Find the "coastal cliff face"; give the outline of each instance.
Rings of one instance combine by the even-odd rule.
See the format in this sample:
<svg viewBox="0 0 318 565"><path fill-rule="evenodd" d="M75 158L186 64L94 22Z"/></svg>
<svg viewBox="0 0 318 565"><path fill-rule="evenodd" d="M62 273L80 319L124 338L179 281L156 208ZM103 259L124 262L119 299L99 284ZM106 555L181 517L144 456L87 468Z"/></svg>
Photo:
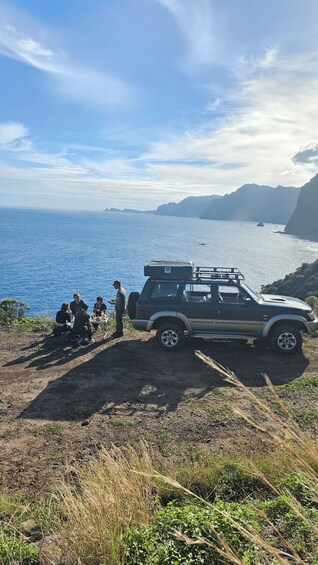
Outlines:
<svg viewBox="0 0 318 565"><path fill-rule="evenodd" d="M318 174L302 187L300 191L296 208L290 219L287 223L285 230L286 233L307 236L318 236Z"/></svg>
<svg viewBox="0 0 318 565"><path fill-rule="evenodd" d="M221 197L217 195L210 195L208 196L194 196L188 197L177 203L172 202L158 206L157 210L155 212L156 215L161 215L189 217L200 217L206 208L208 206L217 199Z"/></svg>
<svg viewBox="0 0 318 565"><path fill-rule="evenodd" d="M264 222L273 223L286 223L295 209L300 188L277 186L279 187L262 186L255 184L246 184L230 194L224 196L207 207L201 216L202 219L225 220L234 220Z"/></svg>

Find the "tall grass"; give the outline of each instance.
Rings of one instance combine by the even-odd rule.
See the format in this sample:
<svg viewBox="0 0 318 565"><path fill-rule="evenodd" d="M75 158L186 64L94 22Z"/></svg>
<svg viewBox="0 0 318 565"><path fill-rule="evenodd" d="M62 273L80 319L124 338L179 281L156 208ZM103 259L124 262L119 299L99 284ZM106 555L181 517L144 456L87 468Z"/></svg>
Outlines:
<svg viewBox="0 0 318 565"><path fill-rule="evenodd" d="M246 466L246 475L234 479L232 487L243 490L237 502L220 503L221 494L220 485L215 488L216 503L190 489L194 476L199 484L201 456L183 486L178 480L164 476L155 470L154 457L146 443L137 450L130 448L122 449L114 447L109 451L102 449L98 458L92 460L86 468L78 471L74 484L65 484L61 491L61 502L64 519L60 532L64 547L65 563L75 565L137 565L171 563L169 556L174 555L174 563L196 563L189 556L204 546L208 553L198 563L250 565L263 564L280 565L318 563L318 455L316 443L303 432L267 377L265 377L271 396L271 405L265 402L250 389L244 386L233 373L200 352L196 352L197 357L231 384L239 388L250 401L251 410L247 413L236 407L232 409L250 425L267 436L275 447L269 457L277 457L273 464L274 469L293 472L283 481L266 465L261 469L252 461ZM180 494L177 507L186 509L184 515L192 515L189 500L193 499L193 512L199 523L203 516L211 517L203 531L209 534L189 533L189 525L181 512L168 505L165 519L165 507L156 512L159 506L158 495L167 492L159 485L163 483ZM218 486L221 470L216 466L207 480ZM249 488L250 478L255 478L256 485L245 498L245 489ZM208 510L202 516L195 506ZM247 519L253 511L258 521ZM260 485L264 485L264 496L256 500L262 491ZM172 526L172 520L181 527ZM278 410L273 410L273 403L277 405ZM183 468L183 479L187 475Z"/></svg>
<svg viewBox="0 0 318 565"><path fill-rule="evenodd" d="M68 563L91 565L110 564L115 565L120 562L120 550L122 535L129 527L142 524L146 524L150 521L156 501L152 479L132 471L143 471L150 476L153 472L153 467L150 450L142 443L138 452L132 448L121 449L114 446L109 452L103 447L98 458L91 461L86 469L80 471L77 485L64 485L61 491L62 509L65 516L65 524L61 533L64 540L64 551Z"/></svg>

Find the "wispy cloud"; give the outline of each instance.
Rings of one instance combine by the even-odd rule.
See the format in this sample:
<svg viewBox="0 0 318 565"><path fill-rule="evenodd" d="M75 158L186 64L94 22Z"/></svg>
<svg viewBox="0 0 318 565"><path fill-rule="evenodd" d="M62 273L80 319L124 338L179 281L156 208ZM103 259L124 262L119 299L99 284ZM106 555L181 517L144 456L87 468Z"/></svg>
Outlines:
<svg viewBox="0 0 318 565"><path fill-rule="evenodd" d="M22 140L24 140L28 134L28 130L24 124L12 122L6 123L0 123L0 146L3 150L3 148L16 148L20 144Z"/></svg>
<svg viewBox="0 0 318 565"><path fill-rule="evenodd" d="M33 22L32 30L26 30L24 21L19 28L19 13L6 9L0 3L0 15L2 19L0 26L0 54L22 62L35 68L49 76L55 89L61 94L71 100L86 104L104 106L118 106L130 104L134 97L132 88L122 80L109 73L81 65L77 60L71 60L66 53L56 48L47 45L37 39L36 35L39 34L40 25Z"/></svg>
<svg viewBox="0 0 318 565"><path fill-rule="evenodd" d="M157 0L160 4L170 12L186 40L187 44L189 61L193 63L208 64L215 62L220 52L220 47L222 42L217 30L211 2L207 0Z"/></svg>
<svg viewBox="0 0 318 565"><path fill-rule="evenodd" d="M180 181L183 176L185 184L191 179L206 186L215 184L224 188L236 187L245 182L302 184L308 177L316 172L314 155L317 150L317 145L296 158L300 146L305 146L315 138L318 126L318 118L316 110L316 95L318 84L317 53L312 53L290 58L279 54L276 48L264 52L264 60L252 60L250 65L245 61L240 61L236 71L240 78L239 87L232 92L232 109L230 114L221 117L218 121L203 123L201 127L178 136L153 143L149 151L140 158L151 165L153 173L161 176L165 175ZM206 164L202 168L202 160Z"/></svg>

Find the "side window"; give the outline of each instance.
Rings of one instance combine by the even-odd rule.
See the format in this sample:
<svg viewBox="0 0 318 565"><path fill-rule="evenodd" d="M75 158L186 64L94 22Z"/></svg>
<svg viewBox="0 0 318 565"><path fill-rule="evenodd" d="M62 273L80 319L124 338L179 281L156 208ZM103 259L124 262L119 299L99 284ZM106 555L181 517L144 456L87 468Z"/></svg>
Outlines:
<svg viewBox="0 0 318 565"><path fill-rule="evenodd" d="M167 300L168 299L172 300L176 298L179 288L179 283L175 282L168 282L162 281L160 282L156 282L150 295L150 299L163 299Z"/></svg>
<svg viewBox="0 0 318 565"><path fill-rule="evenodd" d="M233 285L234 286L228 285L218 285L218 299L219 303L238 304L244 304L246 296L244 290L237 286Z"/></svg>
<svg viewBox="0 0 318 565"><path fill-rule="evenodd" d="M211 288L209 285L201 284L193 284L188 283L185 286L182 297L182 300L188 302L193 302L197 303L210 302L211 300Z"/></svg>

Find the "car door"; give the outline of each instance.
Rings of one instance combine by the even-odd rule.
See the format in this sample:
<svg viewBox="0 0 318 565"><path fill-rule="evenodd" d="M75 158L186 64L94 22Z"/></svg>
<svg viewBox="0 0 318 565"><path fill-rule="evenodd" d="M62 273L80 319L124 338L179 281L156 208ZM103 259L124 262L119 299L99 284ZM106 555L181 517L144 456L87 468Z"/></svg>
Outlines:
<svg viewBox="0 0 318 565"><path fill-rule="evenodd" d="M208 332L213 331L215 327L216 307L216 303L212 301L211 286L212 285L193 282L186 284L180 298L181 301L180 310L188 319L190 323L193 332Z"/></svg>
<svg viewBox="0 0 318 565"><path fill-rule="evenodd" d="M245 290L238 285L232 284L231 285L219 284L218 287L217 299L218 303L217 307L215 328L217 333L232 334L241 334L253 336L257 336L261 334L263 323L261 307L257 303Z"/></svg>

